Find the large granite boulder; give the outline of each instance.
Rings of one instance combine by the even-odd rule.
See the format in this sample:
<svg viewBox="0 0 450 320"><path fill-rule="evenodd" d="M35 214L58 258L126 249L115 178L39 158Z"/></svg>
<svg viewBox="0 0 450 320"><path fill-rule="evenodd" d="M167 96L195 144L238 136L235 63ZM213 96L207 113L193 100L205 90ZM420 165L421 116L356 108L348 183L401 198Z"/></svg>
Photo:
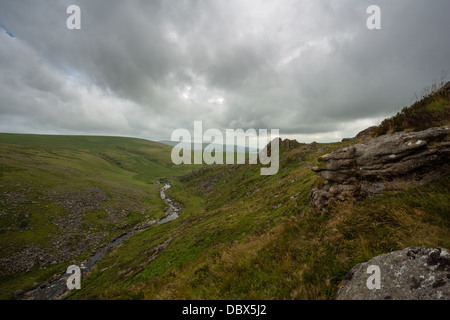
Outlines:
<svg viewBox="0 0 450 320"><path fill-rule="evenodd" d="M311 190L311 204L318 209L324 209L332 200L344 200L351 197L361 199L387 191L398 190L403 187L424 184L450 172L450 126L432 128L418 132L402 132L381 136L363 143L339 149L320 158L320 166L312 169L324 178L325 182L321 187Z"/></svg>
<svg viewBox="0 0 450 320"><path fill-rule="evenodd" d="M356 265L346 276L342 285L338 290L337 299L342 300L442 300L450 300L450 254L448 250L440 248L418 247L411 247L403 250L381 255L373 258L367 262ZM379 289L373 284L376 284L375 273L373 266L378 267L379 273Z"/></svg>

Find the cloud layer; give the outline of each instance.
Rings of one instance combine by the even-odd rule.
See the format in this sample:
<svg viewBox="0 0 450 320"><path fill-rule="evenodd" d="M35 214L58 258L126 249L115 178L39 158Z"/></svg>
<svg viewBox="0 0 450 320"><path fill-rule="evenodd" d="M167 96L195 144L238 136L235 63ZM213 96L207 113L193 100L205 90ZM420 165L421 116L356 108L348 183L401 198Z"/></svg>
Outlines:
<svg viewBox="0 0 450 320"><path fill-rule="evenodd" d="M442 73L450 72L450 43L448 39L450 2L446 0L436 0L431 3L419 0L377 1L381 9L381 30L371 31L366 28L366 9L373 1L295 1L291 0L177 1L28 1L2 1L0 7L0 132L121 135L156 139L168 139L175 128L192 129L194 120L203 120L204 128L279 128L282 136L293 137L301 141L332 141L353 135L412 102L424 87L440 80ZM81 7L81 30L67 30L66 25L66 7L75 3Z"/></svg>

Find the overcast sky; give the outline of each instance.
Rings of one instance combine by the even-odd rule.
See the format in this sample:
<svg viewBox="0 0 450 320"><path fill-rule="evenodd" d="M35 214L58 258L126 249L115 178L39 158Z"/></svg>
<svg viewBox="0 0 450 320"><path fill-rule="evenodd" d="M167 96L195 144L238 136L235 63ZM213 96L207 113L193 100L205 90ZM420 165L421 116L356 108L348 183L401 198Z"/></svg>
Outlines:
<svg viewBox="0 0 450 320"><path fill-rule="evenodd" d="M280 0L131 1L91 0L49 1L0 0L0 132L113 135L139 137L155 140L169 139L174 128L185 128L193 132L193 120L203 120L204 128L280 129L281 136L295 138L302 142L339 140L351 136L412 103L423 88L441 80L450 70L450 0L400 0L392 1L370 0L302 1ZM71 3L81 7L81 30L68 30L66 9ZM381 8L381 30L368 30L366 8L374 3Z"/></svg>

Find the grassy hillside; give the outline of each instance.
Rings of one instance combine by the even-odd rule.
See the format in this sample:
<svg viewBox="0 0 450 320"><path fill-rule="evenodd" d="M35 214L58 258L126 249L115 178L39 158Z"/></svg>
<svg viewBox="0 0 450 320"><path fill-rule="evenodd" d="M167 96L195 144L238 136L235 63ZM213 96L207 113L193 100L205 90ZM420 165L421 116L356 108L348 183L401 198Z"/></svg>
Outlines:
<svg viewBox="0 0 450 320"><path fill-rule="evenodd" d="M440 246L450 249L450 176L445 176L429 184L384 195L361 202L336 204L324 214L309 208L309 191L324 180L309 169L318 165L318 158L337 149L358 142L350 140L342 143L304 145L289 149L281 149L280 171L275 176L261 176L258 165L227 165L204 168L172 181L175 187L169 190L172 197L184 204L185 208L178 219L166 225L154 227L126 241L98 265L94 272L84 279L82 290L72 292L67 299L331 299L335 298L339 285L348 271L356 264L378 255L411 246ZM431 126L449 124L448 93L440 91L429 96L382 123L377 129L377 135L402 130L420 130Z"/></svg>
<svg viewBox="0 0 450 320"><path fill-rule="evenodd" d="M447 84L436 90L426 95L411 106L403 108L402 110L392 117L386 119L375 129L376 135L380 135L400 131L417 131L424 130L431 127L436 127L450 125L450 81Z"/></svg>
<svg viewBox="0 0 450 320"><path fill-rule="evenodd" d="M274 176L260 176L260 165L231 165L209 166L193 171L195 166L175 166L170 163L170 147L142 140L121 138L1 135L0 208L0 257L4 257L23 245L31 243L50 250L56 241L81 245L85 248L70 257L75 260L89 254L91 248L104 242L147 217L162 217L163 203L158 196L155 179L169 177L172 187L165 193L184 205L179 218L166 224L154 226L129 238L104 258L82 282L82 289L71 292L65 299L333 299L344 276L354 265L380 254L412 246L440 246L450 249L450 177L446 176L426 185L383 195L356 203L348 202L335 204L325 214L310 208L310 190L324 181L310 169L319 165L320 156L358 142L354 139L339 143L321 144L314 143L280 150L280 171ZM449 123L448 96L441 92L429 96L379 125L376 134L405 130L418 130ZM13 291L65 269L67 264L56 262L33 267L29 272L1 275L1 298L9 298ZM66 234L67 224L76 225L75 232Z"/></svg>
<svg viewBox="0 0 450 320"><path fill-rule="evenodd" d="M115 137L67 136L0 134L0 298L9 298L14 290L25 289L35 282L39 282L64 269L67 265L66 261L78 260L89 255L90 251L105 243L143 220L162 217L165 204L161 201L155 179L179 175L190 171L196 166L174 166L170 158L171 147L165 145L144 140ZM30 263L37 255L39 263Z"/></svg>
<svg viewBox="0 0 450 320"><path fill-rule="evenodd" d="M340 281L355 264L367 260L376 255L413 245L422 245L450 247L450 210L449 176L429 185L357 203L341 204L323 215L309 208L309 190L322 179L310 170L320 155L351 143L305 145L294 149L282 150L281 169L277 175L264 177L259 175L259 165L214 166L183 177L170 190L171 196L186 205L179 219L165 225L154 227L126 241L97 266L96 270L83 282L82 289L71 294L68 299L325 299L334 299Z"/></svg>

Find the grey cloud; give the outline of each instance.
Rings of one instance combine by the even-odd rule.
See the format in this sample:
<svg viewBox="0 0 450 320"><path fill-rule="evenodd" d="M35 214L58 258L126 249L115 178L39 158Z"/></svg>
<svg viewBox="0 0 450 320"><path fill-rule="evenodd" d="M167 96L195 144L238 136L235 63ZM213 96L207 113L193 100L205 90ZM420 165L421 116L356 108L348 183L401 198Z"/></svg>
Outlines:
<svg viewBox="0 0 450 320"><path fill-rule="evenodd" d="M226 1L44 1L3 1L0 5L0 23L16 37L11 39L6 33L0 37L0 131L107 134L167 139L176 127L191 128L194 120L203 120L205 127L279 128L281 133L306 137L316 134L323 140L334 140L357 133L365 125L372 123L413 102L414 94L440 77L441 71L449 72L450 43L446 40L450 22L447 17L450 5L447 0L437 0L430 3L418 0L376 1L382 11L382 30L370 31L364 26L368 15L364 12L373 1L272 1L266 0ZM65 26L67 15L65 11L69 4L79 4L82 11L82 30L69 32Z"/></svg>

